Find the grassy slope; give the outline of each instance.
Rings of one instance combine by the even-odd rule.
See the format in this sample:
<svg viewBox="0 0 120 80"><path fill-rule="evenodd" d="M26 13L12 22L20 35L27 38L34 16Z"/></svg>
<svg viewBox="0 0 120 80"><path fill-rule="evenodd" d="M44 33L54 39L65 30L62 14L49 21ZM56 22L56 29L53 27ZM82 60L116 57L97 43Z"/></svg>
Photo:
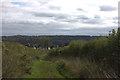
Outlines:
<svg viewBox="0 0 120 80"><path fill-rule="evenodd" d="M59 73L56 68L56 66L57 64L50 61L45 61L44 58L47 52L46 50L37 50L30 48L26 47L23 45L19 43L15 42L3 42L3 50L2 50L4 55L3 56L3 60L4 58L3 62L4 62L3 66L5 67L3 73L4 73L4 77L20 77L35 78L63 78ZM18 65L21 65L21 61L24 65L25 63L27 67L32 69L30 70L31 74L31 75L26 73L22 73L24 72L24 69L21 69L23 68ZM23 56L26 55L25 57L25 61L24 59L23 62L19 59ZM7 74L9 73L6 71L10 70L14 72L12 73ZM11 65L7 66L8 64L8 60ZM26 60L29 61L31 62L29 63L27 63ZM15 71L17 70L21 70L19 72ZM19 63L19 64L16 63L20 62ZM12 67L13 65L14 67L14 68ZM14 61L14 65L13 63ZM24 68L26 67L22 67ZM10 61L11 60L13 61Z"/></svg>

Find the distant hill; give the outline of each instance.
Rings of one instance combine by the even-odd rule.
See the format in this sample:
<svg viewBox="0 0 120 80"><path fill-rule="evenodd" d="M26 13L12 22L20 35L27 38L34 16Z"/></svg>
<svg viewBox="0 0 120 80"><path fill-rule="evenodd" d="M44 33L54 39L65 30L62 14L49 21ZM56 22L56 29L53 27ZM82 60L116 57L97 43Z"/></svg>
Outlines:
<svg viewBox="0 0 120 80"><path fill-rule="evenodd" d="M44 41L47 41L48 43L48 41L52 43L51 47L52 46L64 46L68 45L71 41L75 40L79 40L88 41L93 39L97 39L101 37L100 36L96 36L82 35L71 35L73 36L69 35L57 35L53 36L55 35L51 36L27 36L17 35L15 36L2 36L2 41L13 41L18 42L25 45L29 43L30 44L34 44L34 45L42 43L47 43Z"/></svg>

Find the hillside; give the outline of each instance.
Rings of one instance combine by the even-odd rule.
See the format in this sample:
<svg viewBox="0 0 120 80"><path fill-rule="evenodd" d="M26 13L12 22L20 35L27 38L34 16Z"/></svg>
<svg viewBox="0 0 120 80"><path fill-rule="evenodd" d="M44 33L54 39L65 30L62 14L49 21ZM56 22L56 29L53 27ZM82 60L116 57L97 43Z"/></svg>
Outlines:
<svg viewBox="0 0 120 80"><path fill-rule="evenodd" d="M46 55L47 53L47 51L43 50L37 50L30 48L26 47L23 45L17 42L6 42L6 41L2 43L2 47L3 47L2 51L3 59L3 77L24 77L25 74L29 74L30 66L31 65L33 60L39 60L41 56L42 55Z"/></svg>
<svg viewBox="0 0 120 80"><path fill-rule="evenodd" d="M46 57L48 53L48 51L46 50L41 50L43 49L36 50L32 48L26 47L23 45L17 42L8 42L4 41L2 44L3 50L2 48L3 60L3 78L19 78L17 77L24 78L64 78L64 76L60 74L56 67L58 66L57 63L55 63L50 60L46 59ZM64 72L66 73L64 74L70 74L68 73Z"/></svg>

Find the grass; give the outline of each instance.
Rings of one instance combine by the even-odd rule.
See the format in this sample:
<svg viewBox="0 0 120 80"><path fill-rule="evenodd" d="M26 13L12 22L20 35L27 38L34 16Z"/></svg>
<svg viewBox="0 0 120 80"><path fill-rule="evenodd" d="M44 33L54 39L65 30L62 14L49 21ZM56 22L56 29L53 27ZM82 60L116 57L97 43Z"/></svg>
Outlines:
<svg viewBox="0 0 120 80"><path fill-rule="evenodd" d="M56 64L49 61L45 61L42 60L38 61L33 61L32 69L31 70L31 74L29 75L24 76L27 78L62 78L64 77L60 75L56 68Z"/></svg>
<svg viewBox="0 0 120 80"><path fill-rule="evenodd" d="M86 58L72 57L56 57L55 59L55 57L50 60L57 62L61 62L62 59L62 63L58 63L62 65L65 64L65 68L68 70L65 70L63 66L61 69L60 67L58 71L61 71L64 77L67 75L68 78L118 78L114 71L115 70L113 70L109 67L108 66L104 66L104 62L98 63L94 62L96 61L91 61Z"/></svg>

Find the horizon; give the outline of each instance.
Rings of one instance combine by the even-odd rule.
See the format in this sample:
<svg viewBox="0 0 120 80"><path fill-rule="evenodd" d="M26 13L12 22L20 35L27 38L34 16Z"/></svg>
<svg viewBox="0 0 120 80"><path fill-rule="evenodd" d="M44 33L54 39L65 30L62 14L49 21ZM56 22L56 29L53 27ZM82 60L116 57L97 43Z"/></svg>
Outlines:
<svg viewBox="0 0 120 80"><path fill-rule="evenodd" d="M91 37L98 36L96 37L105 36L103 37L108 36L110 35L3 35L1 36L0 37L8 37L21 36L27 37L31 36L36 37L40 37L45 36L46 37L59 36L57 37L62 36L69 36L73 37L74 36L78 36L83 37L81 36L86 37L84 36L89 37Z"/></svg>

